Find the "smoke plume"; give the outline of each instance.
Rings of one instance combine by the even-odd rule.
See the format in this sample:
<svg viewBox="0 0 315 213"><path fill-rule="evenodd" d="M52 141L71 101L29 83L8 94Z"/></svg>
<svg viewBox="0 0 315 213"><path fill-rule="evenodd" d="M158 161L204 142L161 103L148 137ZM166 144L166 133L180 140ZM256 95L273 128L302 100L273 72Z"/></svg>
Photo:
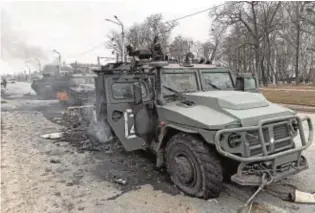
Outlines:
<svg viewBox="0 0 315 213"><path fill-rule="evenodd" d="M3 61L22 60L26 60L30 58L46 59L47 58L42 48L38 46L30 44L26 41L26 36L23 36L23 32L20 32L12 28L12 23L9 16L6 11L2 10L1 15L1 58Z"/></svg>

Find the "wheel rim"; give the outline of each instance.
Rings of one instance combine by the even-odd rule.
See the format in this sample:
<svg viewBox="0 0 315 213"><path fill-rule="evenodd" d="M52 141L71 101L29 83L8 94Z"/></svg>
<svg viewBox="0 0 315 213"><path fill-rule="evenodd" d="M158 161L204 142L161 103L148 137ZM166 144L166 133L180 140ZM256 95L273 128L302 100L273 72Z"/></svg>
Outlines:
<svg viewBox="0 0 315 213"><path fill-rule="evenodd" d="M174 162L172 168L173 171L177 180L177 183L185 187L192 188L194 188L197 182L198 177L194 162L193 162L188 153L182 152L181 153L177 153L174 157Z"/></svg>

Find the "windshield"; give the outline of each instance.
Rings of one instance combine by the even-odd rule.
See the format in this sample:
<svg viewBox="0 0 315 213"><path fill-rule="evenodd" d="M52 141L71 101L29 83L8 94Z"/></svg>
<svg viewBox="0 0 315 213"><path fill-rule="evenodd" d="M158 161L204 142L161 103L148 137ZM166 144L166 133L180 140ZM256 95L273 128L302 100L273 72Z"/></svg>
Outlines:
<svg viewBox="0 0 315 213"><path fill-rule="evenodd" d="M227 90L234 89L231 77L229 72L203 72L201 75L201 79L203 86L204 90L214 90L218 89L223 90Z"/></svg>
<svg viewBox="0 0 315 213"><path fill-rule="evenodd" d="M197 82L196 73L183 72L173 73L167 72L169 73L163 73L161 79L162 90L162 94L167 95L171 95L175 93L171 91L170 90L165 88L166 87L178 92L193 92L198 90Z"/></svg>

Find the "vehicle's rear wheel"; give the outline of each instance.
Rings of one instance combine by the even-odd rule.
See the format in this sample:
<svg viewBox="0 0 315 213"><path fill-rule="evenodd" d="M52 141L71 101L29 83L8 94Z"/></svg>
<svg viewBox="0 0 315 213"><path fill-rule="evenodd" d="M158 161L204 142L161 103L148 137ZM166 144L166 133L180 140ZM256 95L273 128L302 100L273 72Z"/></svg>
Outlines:
<svg viewBox="0 0 315 213"><path fill-rule="evenodd" d="M222 185L223 177L221 164L216 152L209 147L205 145L203 141L189 134L179 133L172 137L169 141L166 147L166 164L167 170L173 183L186 194L206 199L211 198L218 197L222 189Z"/></svg>

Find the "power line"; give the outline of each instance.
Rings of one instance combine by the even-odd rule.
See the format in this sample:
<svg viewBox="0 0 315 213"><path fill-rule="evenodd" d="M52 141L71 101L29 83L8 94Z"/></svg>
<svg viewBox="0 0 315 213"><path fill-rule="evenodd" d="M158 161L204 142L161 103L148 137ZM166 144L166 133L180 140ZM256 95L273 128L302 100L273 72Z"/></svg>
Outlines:
<svg viewBox="0 0 315 213"><path fill-rule="evenodd" d="M95 46L83 52L67 56L64 58L68 58L78 56L83 55L94 50L99 48L107 44L104 42L102 42L102 43Z"/></svg>
<svg viewBox="0 0 315 213"><path fill-rule="evenodd" d="M228 3L225 3L209 8L199 11L198 11L194 13L183 16L169 21L164 22L167 23L174 22L179 20L193 16L206 12L210 10L215 9L219 7L223 6Z"/></svg>
<svg viewBox="0 0 315 213"><path fill-rule="evenodd" d="M175 19L164 22L165 23L167 24L168 23L174 22L179 20L194 16L208 11L214 9L215 9L222 6L226 4L227 3L225 3L209 8L190 14L180 17L179 17ZM102 42L104 43L98 44L100 45L95 46L92 48L80 53L64 57L67 58L83 55L94 50L99 48L106 44L106 43Z"/></svg>

